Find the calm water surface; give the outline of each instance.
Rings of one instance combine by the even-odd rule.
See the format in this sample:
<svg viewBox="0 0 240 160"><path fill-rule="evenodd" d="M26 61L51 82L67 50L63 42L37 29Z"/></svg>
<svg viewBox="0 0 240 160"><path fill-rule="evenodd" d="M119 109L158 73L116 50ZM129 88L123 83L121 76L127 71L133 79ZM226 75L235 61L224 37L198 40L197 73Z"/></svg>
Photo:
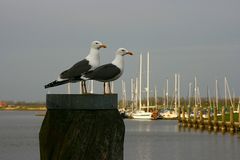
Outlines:
<svg viewBox="0 0 240 160"><path fill-rule="evenodd" d="M39 154L39 148L38 135L43 118L44 117L36 116L34 115L38 112L9 111L0 111L0 160L38 160L40 159Z"/></svg>
<svg viewBox="0 0 240 160"><path fill-rule="evenodd" d="M176 121L146 121L124 120L126 128L124 148L124 156L125 160L240 160L240 136L236 135L232 136L228 134L223 135L220 133L217 134L197 131L185 129L179 129ZM39 112L4 111L0 111L0 160L39 160L39 148L38 135L43 118L34 115Z"/></svg>
<svg viewBox="0 0 240 160"><path fill-rule="evenodd" d="M124 154L126 160L192 160L240 160L240 136L236 135L232 136L228 134L223 135L220 133L216 134L212 133L208 133L207 131L201 132L198 130L191 129L193 130L179 128L176 121L165 121L161 120L155 121L147 121L125 120L126 129L125 144L125 156Z"/></svg>

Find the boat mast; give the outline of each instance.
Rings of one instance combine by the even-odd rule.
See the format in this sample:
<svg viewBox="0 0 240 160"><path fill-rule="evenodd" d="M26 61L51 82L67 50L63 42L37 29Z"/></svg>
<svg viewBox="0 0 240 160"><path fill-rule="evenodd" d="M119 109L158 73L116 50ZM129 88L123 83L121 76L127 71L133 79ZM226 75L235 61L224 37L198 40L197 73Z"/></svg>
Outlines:
<svg viewBox="0 0 240 160"><path fill-rule="evenodd" d="M132 105L133 103L134 99L133 101L134 97L134 83L132 77L131 80L131 101Z"/></svg>
<svg viewBox="0 0 240 160"><path fill-rule="evenodd" d="M215 83L216 97L216 101L215 99L216 102L216 107L218 112L218 80L216 80Z"/></svg>
<svg viewBox="0 0 240 160"><path fill-rule="evenodd" d="M125 106L126 109L127 105L127 98L126 95L127 97L126 92L126 84L124 80L124 96Z"/></svg>
<svg viewBox="0 0 240 160"><path fill-rule="evenodd" d="M157 87L155 85L155 95L154 93L155 97L155 106L157 110Z"/></svg>
<svg viewBox="0 0 240 160"><path fill-rule="evenodd" d="M149 94L150 90L149 85L149 51L147 54L147 112L149 112Z"/></svg>
<svg viewBox="0 0 240 160"><path fill-rule="evenodd" d="M192 83L189 83L189 88L188 101L188 106L190 109L191 103L191 91Z"/></svg>
<svg viewBox="0 0 240 160"><path fill-rule="evenodd" d="M232 89L232 99L233 105L235 105L236 97L234 89Z"/></svg>
<svg viewBox="0 0 240 160"><path fill-rule="evenodd" d="M136 78L135 89L135 105L137 108L138 100L138 78Z"/></svg>
<svg viewBox="0 0 240 160"><path fill-rule="evenodd" d="M226 85L229 98L231 105L232 108L233 106L233 104L231 95L228 83L227 78L226 80ZM226 78L226 77L225 76L225 78Z"/></svg>
<svg viewBox="0 0 240 160"><path fill-rule="evenodd" d="M142 101L141 103L142 99L141 98L142 94L141 96L142 88L141 89L142 81L142 54L140 54L140 64L139 68L140 66L139 71L139 110L141 110L142 106Z"/></svg>
<svg viewBox="0 0 240 160"><path fill-rule="evenodd" d="M225 97L225 107L223 108L227 107L227 89L226 80L226 76L224 79L224 91L225 95L224 93Z"/></svg>
<svg viewBox="0 0 240 160"><path fill-rule="evenodd" d="M126 89L125 82L126 81L122 80L122 96L123 108L126 108L127 103L126 100Z"/></svg>
<svg viewBox="0 0 240 160"><path fill-rule="evenodd" d="M168 109L168 79L166 79L166 106Z"/></svg>
<svg viewBox="0 0 240 160"><path fill-rule="evenodd" d="M165 87L164 85L163 92L163 105L165 111L166 108L166 92Z"/></svg>
<svg viewBox="0 0 240 160"><path fill-rule="evenodd" d="M195 103L194 101L195 108L197 105L197 79L195 75L194 82L195 82L194 95Z"/></svg>
<svg viewBox="0 0 240 160"><path fill-rule="evenodd" d="M123 109L125 105L124 98L124 81L122 79L122 107Z"/></svg>
<svg viewBox="0 0 240 160"><path fill-rule="evenodd" d="M210 94L210 90L208 86L207 87L207 95L209 103L209 107L212 107L211 97Z"/></svg>
<svg viewBox="0 0 240 160"><path fill-rule="evenodd" d="M133 112L134 102L134 92L135 94L134 87L134 83L132 77L131 80L131 107Z"/></svg>
<svg viewBox="0 0 240 160"><path fill-rule="evenodd" d="M198 99L200 107L201 108L202 108L201 104L201 100L200 89L201 88L197 87L197 91Z"/></svg>
<svg viewBox="0 0 240 160"><path fill-rule="evenodd" d="M178 84L177 82L178 90L177 88L178 93L178 97L177 95L178 99L178 108L180 108L180 74L176 75L178 76L178 82L177 80Z"/></svg>
<svg viewBox="0 0 240 160"><path fill-rule="evenodd" d="M174 93L175 103L174 101L175 107L175 113L177 113L177 74L175 74L175 79L174 83L175 82L174 89Z"/></svg>

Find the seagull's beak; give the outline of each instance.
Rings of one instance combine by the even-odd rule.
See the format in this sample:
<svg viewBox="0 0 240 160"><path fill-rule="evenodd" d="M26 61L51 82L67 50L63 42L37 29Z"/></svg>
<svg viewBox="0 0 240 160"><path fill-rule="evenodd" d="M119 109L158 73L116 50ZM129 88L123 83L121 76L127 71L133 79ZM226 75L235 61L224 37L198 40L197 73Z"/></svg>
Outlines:
<svg viewBox="0 0 240 160"><path fill-rule="evenodd" d="M100 48L106 48L108 47L104 44L103 44L98 47Z"/></svg>
<svg viewBox="0 0 240 160"><path fill-rule="evenodd" d="M131 52L127 52L126 54L133 55L135 55Z"/></svg>

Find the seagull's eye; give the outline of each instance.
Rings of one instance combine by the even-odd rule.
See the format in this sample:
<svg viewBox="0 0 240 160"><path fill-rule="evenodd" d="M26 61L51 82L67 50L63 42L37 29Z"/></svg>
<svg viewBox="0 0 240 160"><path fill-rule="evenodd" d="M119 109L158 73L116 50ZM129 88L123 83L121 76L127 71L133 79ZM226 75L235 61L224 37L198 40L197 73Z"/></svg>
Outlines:
<svg viewBox="0 0 240 160"><path fill-rule="evenodd" d="M120 50L124 52L125 50L124 49Z"/></svg>
<svg viewBox="0 0 240 160"><path fill-rule="evenodd" d="M99 44L97 41L95 44Z"/></svg>

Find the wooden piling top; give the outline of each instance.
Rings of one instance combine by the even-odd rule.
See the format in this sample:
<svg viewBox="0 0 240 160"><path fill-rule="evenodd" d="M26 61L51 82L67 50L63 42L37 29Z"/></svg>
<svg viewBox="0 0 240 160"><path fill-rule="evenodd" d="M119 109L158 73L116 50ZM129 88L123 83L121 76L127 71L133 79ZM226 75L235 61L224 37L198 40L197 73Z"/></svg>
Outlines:
<svg viewBox="0 0 240 160"><path fill-rule="evenodd" d="M47 109L56 109L83 110L94 110L113 109L117 109L118 100L117 98L117 94L47 94L46 103Z"/></svg>

